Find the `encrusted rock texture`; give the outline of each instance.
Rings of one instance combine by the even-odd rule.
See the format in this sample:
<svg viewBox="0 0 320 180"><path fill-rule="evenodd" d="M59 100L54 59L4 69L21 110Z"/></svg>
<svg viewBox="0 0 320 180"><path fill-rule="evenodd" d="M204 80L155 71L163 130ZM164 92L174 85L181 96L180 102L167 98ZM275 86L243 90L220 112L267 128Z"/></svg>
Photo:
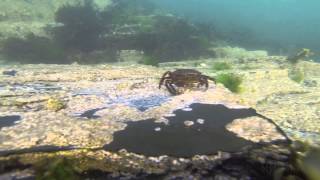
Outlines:
<svg viewBox="0 0 320 180"><path fill-rule="evenodd" d="M319 143L319 83L320 79L318 71L320 64L309 61L303 61L296 65L304 68L305 78L303 82L298 83L290 79L288 75L291 65L285 63L285 57L270 56L248 57L223 57L216 59L203 59L192 61L169 63L164 63L157 67L134 64L128 64L80 65L76 64L66 65L5 65L0 67L0 117L21 116L20 120L9 126L0 126L0 152L48 146L59 147L70 147L77 150L65 152L57 152L54 156L65 153L73 157L82 156L81 169L85 170L94 167L107 172L126 169L132 171L144 168L149 174L162 174L167 167L184 169L189 159L175 159L169 158L170 162L165 161L166 157L156 157L145 163L147 157L124 151L118 153L113 153L98 149L113 141L113 134L126 128L127 122L153 119L159 123L168 123L167 117L174 116L173 112L178 109L189 110L189 105L194 103L213 104L221 104L231 109L239 109L254 108L261 116L237 119L224 127L239 137L257 143L268 143L286 138L279 129L283 130L290 139L309 141L313 143ZM180 95L172 96L165 87L158 89L158 84L162 74L168 70L172 71L178 68L192 68L213 77L221 73L226 73L230 72L241 75L243 79L243 92L236 94L231 92L221 84L214 84L211 80L208 91L196 90L188 90ZM225 71L216 71L212 69L212 64L219 61L231 63L233 68ZM223 158L232 156L226 152L227 156L219 156L219 161L210 160L210 156L194 156L202 159L199 164L204 163L211 168ZM18 156L25 162L35 158L46 158L51 155L46 153L41 155L31 154ZM101 164L101 159L105 162L107 157L111 164ZM194 124L187 123L186 128Z"/></svg>

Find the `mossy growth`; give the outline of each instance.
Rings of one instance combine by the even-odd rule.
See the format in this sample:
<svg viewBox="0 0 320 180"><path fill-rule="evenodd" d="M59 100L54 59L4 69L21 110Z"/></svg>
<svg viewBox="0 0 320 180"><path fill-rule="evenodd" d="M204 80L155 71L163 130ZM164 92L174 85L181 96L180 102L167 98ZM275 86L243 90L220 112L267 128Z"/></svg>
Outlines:
<svg viewBox="0 0 320 180"><path fill-rule="evenodd" d="M48 98L47 104L46 106L48 110L54 111L58 111L64 108L65 108L65 106L64 102L59 99L55 98L50 98L49 100Z"/></svg>
<svg viewBox="0 0 320 180"><path fill-rule="evenodd" d="M216 80L217 82L222 84L232 92L236 93L240 93L242 90L241 85L243 81L243 78L239 75L237 75L233 73L226 73L222 74L219 74L216 78Z"/></svg>
<svg viewBox="0 0 320 180"><path fill-rule="evenodd" d="M293 56L288 57L287 60L289 62L292 64L296 64L300 61L304 59L313 55L314 53L310 51L312 50L305 48L302 49Z"/></svg>
<svg viewBox="0 0 320 180"><path fill-rule="evenodd" d="M18 61L22 63L66 63L65 53L63 49L56 43L49 38L36 36L34 34L30 34L24 39L12 37L5 40L2 51L5 57L9 60Z"/></svg>
<svg viewBox="0 0 320 180"><path fill-rule="evenodd" d="M50 159L44 160L35 166L36 174L36 179L39 180L60 180L65 179L72 180L76 180L80 179L80 178L75 170L71 161L65 158L61 157L61 158Z"/></svg>
<svg viewBox="0 0 320 180"><path fill-rule="evenodd" d="M213 70L215 71L219 71L232 69L232 67L230 63L224 62L215 62L213 65Z"/></svg>
<svg viewBox="0 0 320 180"><path fill-rule="evenodd" d="M143 58L139 63L141 64L154 66L158 66L159 62L157 59L151 56L143 56Z"/></svg>
<svg viewBox="0 0 320 180"><path fill-rule="evenodd" d="M305 79L305 75L304 71L300 68L294 68L290 70L288 76L289 74L289 78L294 81L298 83L300 83Z"/></svg>

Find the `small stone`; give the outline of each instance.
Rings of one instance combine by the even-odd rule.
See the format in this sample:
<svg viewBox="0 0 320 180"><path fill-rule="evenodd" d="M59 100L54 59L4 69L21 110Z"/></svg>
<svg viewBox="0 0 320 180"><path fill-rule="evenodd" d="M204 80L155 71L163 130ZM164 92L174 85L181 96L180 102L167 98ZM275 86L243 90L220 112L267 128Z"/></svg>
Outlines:
<svg viewBox="0 0 320 180"><path fill-rule="evenodd" d="M188 108L184 108L181 110L186 111L192 111L192 108L186 107Z"/></svg>
<svg viewBox="0 0 320 180"><path fill-rule="evenodd" d="M197 119L197 123L202 124L204 124L205 120L203 119Z"/></svg>
<svg viewBox="0 0 320 180"><path fill-rule="evenodd" d="M180 163L176 160L173 160L172 163L174 165L178 165Z"/></svg>
<svg viewBox="0 0 320 180"><path fill-rule="evenodd" d="M201 63L200 66L203 67L207 67L207 64L203 63Z"/></svg>
<svg viewBox="0 0 320 180"><path fill-rule="evenodd" d="M192 126L193 124L194 126L194 122L192 121L184 121L184 125L188 127Z"/></svg>
<svg viewBox="0 0 320 180"><path fill-rule="evenodd" d="M158 132L159 131L161 131L161 128L159 127L155 128L154 130Z"/></svg>
<svg viewBox="0 0 320 180"><path fill-rule="evenodd" d="M175 117L176 115L172 113L168 113L170 114L166 114L165 117Z"/></svg>

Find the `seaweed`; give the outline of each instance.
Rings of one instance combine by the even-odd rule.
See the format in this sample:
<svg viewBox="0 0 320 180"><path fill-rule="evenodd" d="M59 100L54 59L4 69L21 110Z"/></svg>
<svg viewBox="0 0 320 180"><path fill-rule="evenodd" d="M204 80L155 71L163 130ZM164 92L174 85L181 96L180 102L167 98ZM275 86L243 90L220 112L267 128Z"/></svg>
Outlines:
<svg viewBox="0 0 320 180"><path fill-rule="evenodd" d="M44 160L36 165L35 167L36 171L36 179L39 180L58 180L62 179L75 180L80 179L80 178L74 167L72 161L62 157L56 157L58 158Z"/></svg>
<svg viewBox="0 0 320 180"><path fill-rule="evenodd" d="M138 62L141 64L154 66L158 66L159 61L157 59L150 56L144 56L142 60L143 61Z"/></svg>
<svg viewBox="0 0 320 180"><path fill-rule="evenodd" d="M6 39L3 46L2 51L5 57L11 60L18 61L24 63L67 63L65 56L65 51L56 43L49 38L36 36L33 34L28 34L25 39L13 37Z"/></svg>
<svg viewBox="0 0 320 180"><path fill-rule="evenodd" d="M216 78L217 82L221 83L222 84L232 92L236 93L240 93L241 91L242 90L240 85L241 85L243 80L241 76L231 73L228 73L224 74L219 74Z"/></svg>
<svg viewBox="0 0 320 180"><path fill-rule="evenodd" d="M304 59L313 55L314 53L310 51L312 50L305 48L302 49L294 55L292 56L287 57L287 61L293 64L297 64L300 61Z"/></svg>
<svg viewBox="0 0 320 180"><path fill-rule="evenodd" d="M289 78L294 81L298 83L301 83L305 78L305 74L303 70L299 68L295 68L291 70L290 70L289 74Z"/></svg>
<svg viewBox="0 0 320 180"><path fill-rule="evenodd" d="M82 5L75 6L67 5L62 7L56 12L55 17L56 22L64 24L62 26L56 27L51 30L55 41L59 43L62 47L69 50L73 50L83 52L90 52L94 50L103 48L102 44L103 40L102 36L108 29L107 23L100 18L100 14L93 6L88 0L86 3Z"/></svg>
<svg viewBox="0 0 320 180"><path fill-rule="evenodd" d="M232 68L231 64L230 64L226 62L217 62L213 64L213 70L217 71L226 70L232 69Z"/></svg>

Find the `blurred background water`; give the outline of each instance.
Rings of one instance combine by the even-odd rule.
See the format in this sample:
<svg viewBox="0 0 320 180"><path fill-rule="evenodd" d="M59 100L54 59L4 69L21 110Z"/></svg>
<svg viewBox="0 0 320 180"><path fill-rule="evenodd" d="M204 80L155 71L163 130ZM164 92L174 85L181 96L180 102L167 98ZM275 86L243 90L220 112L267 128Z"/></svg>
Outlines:
<svg viewBox="0 0 320 180"><path fill-rule="evenodd" d="M237 46L251 50L265 50L274 55L292 55L302 48L311 49L314 54L313 59L319 59L320 47L320 15L318 11L320 4L317 0L307 0L303 1L295 0L248 0L244 1L230 0L165 0L161 1L153 0L84 0L60 1L44 0L12 1L4 0L0 2L0 51L1 59L26 63L95 63L121 61L127 58L134 59L141 52L145 54L141 62L145 64L154 64L158 62L182 60L203 56L210 57L215 55L206 51L208 47L223 45ZM131 53L123 50L134 50L138 52Z"/></svg>
<svg viewBox="0 0 320 180"><path fill-rule="evenodd" d="M268 50L272 53L277 54L284 54L302 47L308 48L312 49L318 53L320 52L320 14L319 12L320 2L316 0L307 0L303 1L297 0L248 0L244 1L234 0L172 0L164 0L160 1L153 1L163 8L171 11L195 22L208 22L213 23L215 30L222 36L225 41L251 49L263 49Z"/></svg>

